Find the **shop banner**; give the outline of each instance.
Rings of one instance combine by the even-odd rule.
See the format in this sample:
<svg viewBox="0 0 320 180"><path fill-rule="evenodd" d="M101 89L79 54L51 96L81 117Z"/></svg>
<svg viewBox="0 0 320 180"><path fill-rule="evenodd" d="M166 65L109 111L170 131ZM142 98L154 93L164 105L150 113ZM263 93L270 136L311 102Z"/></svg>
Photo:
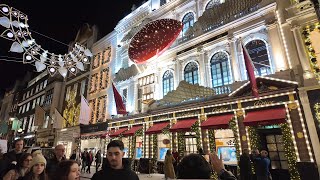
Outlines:
<svg viewBox="0 0 320 180"><path fill-rule="evenodd" d="M81 134L91 133L96 132L102 131L106 131L108 127L108 122L102 122L104 123L100 123L88 125L82 125L80 126L80 130Z"/></svg>

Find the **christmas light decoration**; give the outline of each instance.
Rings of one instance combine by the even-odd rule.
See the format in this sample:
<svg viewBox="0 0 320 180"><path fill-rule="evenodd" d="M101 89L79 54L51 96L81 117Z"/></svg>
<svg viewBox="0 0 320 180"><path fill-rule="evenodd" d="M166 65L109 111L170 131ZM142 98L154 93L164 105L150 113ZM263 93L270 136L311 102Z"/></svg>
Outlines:
<svg viewBox="0 0 320 180"><path fill-rule="evenodd" d="M199 127L199 121L196 121L191 127L191 132L197 133L196 134L197 149L203 148L202 147L202 139L200 134L201 132L199 129L200 125Z"/></svg>
<svg viewBox="0 0 320 180"><path fill-rule="evenodd" d="M58 72L64 77L68 76L67 75L68 71L73 74L77 74L77 69L84 71L84 64L90 64L89 59L92 55L89 49L87 49L83 46L77 43L75 45L69 53L61 55L62 54L56 55L47 51L40 46L31 35L29 28L27 15L20 11L16 9L5 4L0 4L0 15L2 15L0 18L0 24L7 29L1 33L0 36L8 40L14 41L10 49L11 52L22 53L24 52L23 57L23 64L29 64L34 63L38 72L45 70L46 68L50 75L53 76Z"/></svg>
<svg viewBox="0 0 320 180"><path fill-rule="evenodd" d="M162 19L150 22L143 27L132 39L130 43L128 51L130 59L134 62L138 64L144 63L146 61L152 58L152 57L161 55L167 48L169 48L181 32L183 26L181 22L173 19Z"/></svg>
<svg viewBox="0 0 320 180"><path fill-rule="evenodd" d="M290 175L291 180L300 180L300 176L296 165L297 159L296 153L295 152L292 138L292 134L288 123L287 123L280 124L280 126L282 131L284 143L285 153L286 157L288 161L288 167Z"/></svg>
<svg viewBox="0 0 320 180"><path fill-rule="evenodd" d="M182 132L178 132L177 135L178 140L177 144L178 142L178 147L179 157L184 157L185 147L186 144L185 143L184 133Z"/></svg>
<svg viewBox="0 0 320 180"><path fill-rule="evenodd" d="M209 131L207 132L208 134L209 140L208 138L209 144L209 149L211 153L215 153L216 149L215 136L214 129L210 129L206 131ZM218 180L218 176L216 172L214 170L211 176L211 179Z"/></svg>
<svg viewBox="0 0 320 180"><path fill-rule="evenodd" d="M241 150L240 145L239 134L238 129L237 120L234 116L229 122L229 126L232 131L233 131L235 144L236 152L236 156L238 162L240 159L240 154ZM238 172L238 177L240 177L240 169L239 165L237 165L237 170L238 168L237 174Z"/></svg>
<svg viewBox="0 0 320 180"><path fill-rule="evenodd" d="M304 28L302 33L305 43L306 49L308 53L310 64L313 72L316 78L316 79L320 81L320 63L318 59L317 54L312 44L312 42L310 36L311 32L316 31L318 31L320 34L320 24L319 22L313 25L308 26Z"/></svg>

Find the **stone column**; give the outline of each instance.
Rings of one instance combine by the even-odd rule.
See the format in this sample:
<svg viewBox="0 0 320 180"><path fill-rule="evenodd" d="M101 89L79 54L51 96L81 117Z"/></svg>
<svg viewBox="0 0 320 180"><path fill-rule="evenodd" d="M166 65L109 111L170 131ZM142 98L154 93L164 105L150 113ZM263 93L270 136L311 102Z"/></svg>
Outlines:
<svg viewBox="0 0 320 180"><path fill-rule="evenodd" d="M296 44L299 57L300 63L302 67L305 76L307 72L309 74L307 75L312 75L310 66L309 61L309 59L307 55L304 47L304 43L301 34L301 26L299 25L293 25L291 28L291 30L293 33L295 41Z"/></svg>
<svg viewBox="0 0 320 180"><path fill-rule="evenodd" d="M177 59L173 60L175 61L175 68L174 73L175 71L174 80L174 89L176 89L178 87L179 83L181 80L181 70L182 72L181 67L181 62Z"/></svg>
<svg viewBox="0 0 320 180"><path fill-rule="evenodd" d="M231 57L231 67L233 76L233 80L236 81L240 81L242 80L241 76L240 71L239 59L237 49L237 43L236 45L237 39L235 37L231 36L228 40L229 41Z"/></svg>
<svg viewBox="0 0 320 180"><path fill-rule="evenodd" d="M315 155L315 161L316 161L319 173L320 175L320 155L319 157L320 151L320 146L319 137L317 136L317 132L315 122L311 111L310 104L307 93L307 89L303 88L300 88L299 91L299 95L305 116L306 120L306 122L313 151Z"/></svg>
<svg viewBox="0 0 320 180"><path fill-rule="evenodd" d="M198 58L197 58L199 62L199 85L207 87L209 86L208 81L208 75L207 70L205 59L205 55L204 55L205 53L202 47L198 49Z"/></svg>
<svg viewBox="0 0 320 180"><path fill-rule="evenodd" d="M278 72L281 70L285 70L289 68L288 61L286 57L286 55L284 45L282 41L281 40L281 34L279 34L278 24L274 23L272 24L267 25L267 30L270 44L271 44L272 53L273 60L272 64L274 64L274 72Z"/></svg>

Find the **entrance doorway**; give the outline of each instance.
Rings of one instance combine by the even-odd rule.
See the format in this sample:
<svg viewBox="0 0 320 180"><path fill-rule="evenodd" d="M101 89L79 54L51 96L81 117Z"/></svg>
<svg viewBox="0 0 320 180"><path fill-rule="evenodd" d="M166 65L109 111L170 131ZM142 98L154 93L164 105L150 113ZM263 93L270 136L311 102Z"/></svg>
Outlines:
<svg viewBox="0 0 320 180"><path fill-rule="evenodd" d="M287 159L285 155L285 149L283 140L283 136L280 127L276 125L272 126L267 126L259 127L258 129L258 133L260 137L261 143L261 149L267 150L268 151L271 164L269 168L273 178L273 180L290 180L290 177L288 169L288 163Z"/></svg>

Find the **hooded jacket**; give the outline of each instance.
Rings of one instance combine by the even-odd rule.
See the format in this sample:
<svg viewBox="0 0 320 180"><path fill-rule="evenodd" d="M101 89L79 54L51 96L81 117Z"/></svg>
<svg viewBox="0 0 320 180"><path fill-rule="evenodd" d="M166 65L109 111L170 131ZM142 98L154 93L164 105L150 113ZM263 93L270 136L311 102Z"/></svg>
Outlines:
<svg viewBox="0 0 320 180"><path fill-rule="evenodd" d="M103 169L94 174L91 180L102 180L100 179L109 180L139 180L139 178L136 174L135 172L130 169L130 163L127 161L123 160L123 169L114 169L109 166L107 162Z"/></svg>

